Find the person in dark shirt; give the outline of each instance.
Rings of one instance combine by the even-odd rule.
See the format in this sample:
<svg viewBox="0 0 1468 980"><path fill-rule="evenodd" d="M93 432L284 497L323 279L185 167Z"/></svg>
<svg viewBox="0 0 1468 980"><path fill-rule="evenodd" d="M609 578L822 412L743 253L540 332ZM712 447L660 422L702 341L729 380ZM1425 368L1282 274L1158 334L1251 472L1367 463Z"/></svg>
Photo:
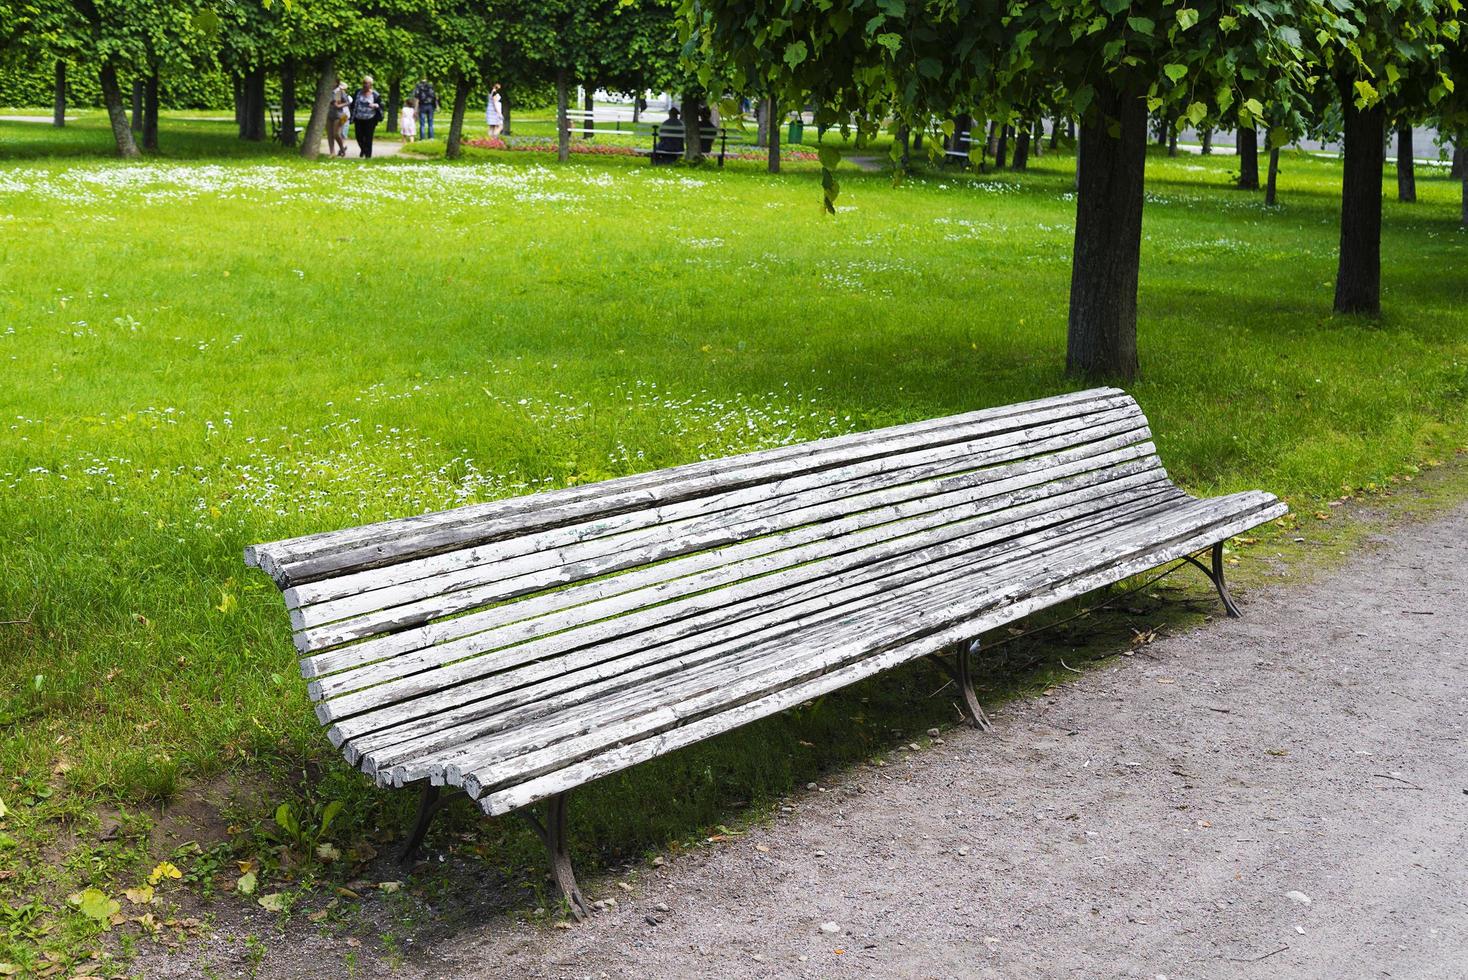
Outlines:
<svg viewBox="0 0 1468 980"><path fill-rule="evenodd" d="M425 74L415 86L412 95L417 105L418 139L434 139L434 118L438 101L434 87Z"/></svg>
<svg viewBox="0 0 1468 980"><path fill-rule="evenodd" d="M653 163L670 163L676 161L684 153L684 127L679 110L673 107L668 113L666 121L661 125L652 158Z"/></svg>
<svg viewBox="0 0 1468 980"><path fill-rule="evenodd" d="M383 117L383 112L379 95L375 90L373 78L369 75L363 77L361 89L352 96L351 112L361 158L372 158L374 130Z"/></svg>

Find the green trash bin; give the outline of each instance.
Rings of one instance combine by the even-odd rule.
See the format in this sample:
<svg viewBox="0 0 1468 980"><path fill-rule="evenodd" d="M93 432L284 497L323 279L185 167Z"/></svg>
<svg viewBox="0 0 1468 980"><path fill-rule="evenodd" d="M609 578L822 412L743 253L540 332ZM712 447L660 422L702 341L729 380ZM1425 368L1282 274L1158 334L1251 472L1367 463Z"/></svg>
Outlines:
<svg viewBox="0 0 1468 980"><path fill-rule="evenodd" d="M803 141L803 121L797 117L789 123L787 138L787 143L791 145L800 145Z"/></svg>

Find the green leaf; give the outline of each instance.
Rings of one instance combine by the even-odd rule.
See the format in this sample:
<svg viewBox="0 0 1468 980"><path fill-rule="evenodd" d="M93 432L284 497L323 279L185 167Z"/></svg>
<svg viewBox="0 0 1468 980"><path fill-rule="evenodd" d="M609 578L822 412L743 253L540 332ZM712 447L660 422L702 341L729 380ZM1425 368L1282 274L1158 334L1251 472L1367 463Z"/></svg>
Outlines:
<svg viewBox="0 0 1468 980"><path fill-rule="evenodd" d="M236 882L236 890L241 894L247 896L254 894L257 887L257 873L253 871L243 873Z"/></svg>
<svg viewBox="0 0 1468 980"><path fill-rule="evenodd" d="M323 811L320 826L320 831L323 835L328 829L345 806L341 800L333 800L327 804Z"/></svg>
<svg viewBox="0 0 1468 980"><path fill-rule="evenodd" d="M822 167L828 170L835 170L841 159L841 153L834 147L826 145L820 145L817 152Z"/></svg>
<svg viewBox="0 0 1468 980"><path fill-rule="evenodd" d="M293 836L299 836L299 824L290 805L286 803L281 803L275 812L274 819L278 826Z"/></svg>
<svg viewBox="0 0 1468 980"><path fill-rule="evenodd" d="M1243 103L1243 108L1251 117L1258 118L1262 118L1264 114L1264 107L1258 99L1250 98Z"/></svg>
<svg viewBox="0 0 1468 980"><path fill-rule="evenodd" d="M1171 63L1163 66L1164 74L1175 84L1181 81L1188 73L1188 68L1185 64Z"/></svg>
<svg viewBox="0 0 1468 980"><path fill-rule="evenodd" d="M89 919L107 924L110 930L110 918L121 910L120 903L99 889L90 888L69 897L69 902Z"/></svg>
<svg viewBox="0 0 1468 980"><path fill-rule="evenodd" d="M1135 32L1149 36L1153 34L1156 26L1155 21L1149 18L1136 16L1127 17L1128 26Z"/></svg>
<svg viewBox="0 0 1468 980"><path fill-rule="evenodd" d="M1359 80L1354 83L1356 95L1356 101L1360 107L1368 107L1379 101L1380 96L1376 89L1366 80Z"/></svg>
<svg viewBox="0 0 1468 980"><path fill-rule="evenodd" d="M901 35L890 32L879 34L876 38L877 43L888 50L891 54L896 55L900 50L902 43L902 39Z"/></svg>
<svg viewBox="0 0 1468 980"><path fill-rule="evenodd" d="M783 60L792 68L796 67L806 60L808 56L808 49L804 41L798 40L787 46L785 50Z"/></svg>
<svg viewBox="0 0 1468 980"><path fill-rule="evenodd" d="M1188 8L1184 8L1176 11L1176 18L1179 28L1184 31L1188 30L1197 24L1200 16L1196 10Z"/></svg>
<svg viewBox="0 0 1468 980"><path fill-rule="evenodd" d="M1188 106L1186 112L1187 117L1195 126L1201 124L1208 114L1208 108L1206 104L1199 101L1195 101Z"/></svg>

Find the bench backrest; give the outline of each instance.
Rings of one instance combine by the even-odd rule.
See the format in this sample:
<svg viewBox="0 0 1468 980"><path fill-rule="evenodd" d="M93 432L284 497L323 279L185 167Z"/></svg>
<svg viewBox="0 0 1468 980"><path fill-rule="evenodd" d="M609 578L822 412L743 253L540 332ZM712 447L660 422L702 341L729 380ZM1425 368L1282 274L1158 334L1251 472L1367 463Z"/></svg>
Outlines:
<svg viewBox="0 0 1468 980"><path fill-rule="evenodd" d="M436 664L474 655L485 649L479 638L494 634L499 644L529 618L610 599L612 612L639 608L693 592L735 561L751 575L837 554L849 540L879 541L1011 510L1031 528L1065 508L1092 507L1166 481L1145 418L1134 400L1119 389L1103 388L923 422L844 436L252 547L245 560L268 572L284 591L305 675L316 699L369 689L382 662L432 649Z"/></svg>

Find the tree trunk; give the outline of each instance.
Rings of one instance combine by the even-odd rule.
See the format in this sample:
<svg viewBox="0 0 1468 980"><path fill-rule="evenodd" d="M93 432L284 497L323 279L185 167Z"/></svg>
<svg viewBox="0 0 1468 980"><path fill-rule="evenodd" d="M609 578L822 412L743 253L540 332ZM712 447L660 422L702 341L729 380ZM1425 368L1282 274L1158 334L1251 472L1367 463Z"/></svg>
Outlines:
<svg viewBox="0 0 1468 980"><path fill-rule="evenodd" d="M768 133L770 126L768 107L768 100L760 100L756 105L756 135L754 144L757 148L767 146Z"/></svg>
<svg viewBox="0 0 1468 980"><path fill-rule="evenodd" d="M502 89L501 94L501 112L503 123L501 135L507 137L511 135L511 112L512 100L508 89Z"/></svg>
<svg viewBox="0 0 1468 980"><path fill-rule="evenodd" d="M568 161L570 152L569 148L570 138L568 112L568 85L565 69L558 69L556 73L557 107L558 160L563 163Z"/></svg>
<svg viewBox="0 0 1468 980"><path fill-rule="evenodd" d="M131 130L135 132L141 132L143 124L144 84L142 78L135 78L132 83L131 102Z"/></svg>
<svg viewBox="0 0 1468 980"><path fill-rule="evenodd" d="M1032 135L1028 124L1021 124L1017 131L1012 167L1013 171L1025 171L1027 167Z"/></svg>
<svg viewBox="0 0 1468 980"><path fill-rule="evenodd" d="M1067 372L1074 376L1131 380L1137 373L1136 316L1148 119L1146 101L1138 95L1125 95L1099 85L1093 121L1082 121L1081 138L1085 156L1080 173L1068 326ZM1119 135L1112 137L1106 118L1119 120Z"/></svg>
<svg viewBox="0 0 1468 980"><path fill-rule="evenodd" d="M1265 202L1267 206L1274 206L1277 202L1277 180L1280 151L1279 147L1270 146Z"/></svg>
<svg viewBox="0 0 1468 980"><path fill-rule="evenodd" d="M314 159L319 155L321 143L325 136L336 72L334 59L328 58L321 67L311 112L300 149L301 156L306 159Z"/></svg>
<svg viewBox="0 0 1468 980"><path fill-rule="evenodd" d="M1461 223L1464 227L1468 227L1468 129L1458 131L1455 143L1455 165L1457 169L1457 175L1461 183Z"/></svg>
<svg viewBox="0 0 1468 980"><path fill-rule="evenodd" d="M1357 109L1350 77L1344 77L1340 85L1344 122L1344 172L1342 190L1340 248L1334 308L1337 313L1378 314L1380 309L1380 241L1385 123L1385 110L1380 104L1364 109Z"/></svg>
<svg viewBox="0 0 1468 980"><path fill-rule="evenodd" d="M64 127L67 100L66 91L66 63L58 59L55 64L55 80L53 126Z"/></svg>
<svg viewBox="0 0 1468 980"><path fill-rule="evenodd" d="M912 147L915 152L922 150L924 141L924 131L920 127L913 135L913 140Z"/></svg>
<svg viewBox="0 0 1468 980"><path fill-rule="evenodd" d="M101 89L119 154L126 158L139 157L139 151L132 135L116 70L112 63L104 63L99 72L99 80Z"/></svg>
<svg viewBox="0 0 1468 980"><path fill-rule="evenodd" d="M1029 146L1029 153L1038 158L1042 157L1044 153L1045 134L1044 129L1043 120L1039 120L1034 123L1034 129Z"/></svg>
<svg viewBox="0 0 1468 980"><path fill-rule="evenodd" d="M294 58L287 58L282 67L280 117L282 132L282 145L293 148L296 144L295 122L296 104L296 64Z"/></svg>
<svg viewBox="0 0 1468 980"><path fill-rule="evenodd" d="M589 82L583 86L583 111L584 115L583 126L583 140L592 140L594 136L593 129L594 104L593 87Z"/></svg>
<svg viewBox="0 0 1468 980"><path fill-rule="evenodd" d="M389 80L388 96L385 117L382 125L395 135L398 130L398 122L402 104L401 78L395 76Z"/></svg>
<svg viewBox="0 0 1468 980"><path fill-rule="evenodd" d="M770 98L767 103L767 114L769 118L769 127L767 165L768 172L772 174L780 173L780 144L781 140L779 107L777 102L774 98Z"/></svg>
<svg viewBox="0 0 1468 980"><path fill-rule="evenodd" d="M703 161L702 142L702 127L700 123L698 110L702 100L685 94L682 98L682 119L684 127L684 162L694 166Z"/></svg>
<svg viewBox="0 0 1468 980"><path fill-rule="evenodd" d="M984 154L992 158L998 158L1000 143L999 124L994 121L989 122L986 140Z"/></svg>
<svg viewBox="0 0 1468 980"><path fill-rule="evenodd" d="M1164 113L1158 116L1157 120L1156 141L1158 148L1165 148L1168 142L1167 123L1167 115Z"/></svg>
<svg viewBox="0 0 1468 980"><path fill-rule="evenodd" d="M1000 127L998 142L994 156L996 169L1001 170L1005 168L1008 158L1008 147L1011 128L1007 124Z"/></svg>
<svg viewBox="0 0 1468 980"><path fill-rule="evenodd" d="M1061 118L1057 115L1052 121L1052 129L1050 139L1050 150L1058 150L1062 126Z"/></svg>
<svg viewBox="0 0 1468 980"><path fill-rule="evenodd" d="M246 138L246 96L243 76L233 75L232 80L234 99L235 120L238 132L238 138L242 140Z"/></svg>
<svg viewBox="0 0 1468 980"><path fill-rule="evenodd" d="M1250 190L1257 190L1260 186L1258 168L1258 131L1252 126L1241 126L1238 131L1237 140L1237 149L1240 159L1240 172L1237 186L1241 189Z"/></svg>
<svg viewBox="0 0 1468 980"><path fill-rule="evenodd" d="M251 68L244 80L243 139L253 141L263 141L267 138L265 118L265 85L266 75L263 67Z"/></svg>
<svg viewBox="0 0 1468 980"><path fill-rule="evenodd" d="M1413 129L1409 126L1403 126L1398 129L1398 140L1396 169L1398 200L1403 203L1415 203L1417 199L1415 183L1415 166L1413 140Z"/></svg>
<svg viewBox="0 0 1468 980"><path fill-rule="evenodd" d="M1167 149L1169 157L1174 158L1178 156L1178 143L1179 135L1176 117L1168 117L1167 122L1168 136Z"/></svg>
<svg viewBox="0 0 1468 980"><path fill-rule="evenodd" d="M1205 128L1200 132L1201 151L1201 155L1205 156L1212 155L1213 151L1213 130L1210 128Z"/></svg>
<svg viewBox="0 0 1468 980"><path fill-rule="evenodd" d="M901 173L906 174L910 173L911 135L911 131L908 125L904 124L899 127L897 137L900 148L900 155L898 165Z"/></svg>
<svg viewBox="0 0 1468 980"><path fill-rule="evenodd" d="M449 132L447 139L445 154L447 159L458 159L461 154L462 132L467 109L468 99L472 83L468 77L458 76L455 83L454 99Z"/></svg>
<svg viewBox="0 0 1468 980"><path fill-rule="evenodd" d="M142 144L145 149L156 151L158 147L159 79L158 72L155 67L150 73L145 83Z"/></svg>

